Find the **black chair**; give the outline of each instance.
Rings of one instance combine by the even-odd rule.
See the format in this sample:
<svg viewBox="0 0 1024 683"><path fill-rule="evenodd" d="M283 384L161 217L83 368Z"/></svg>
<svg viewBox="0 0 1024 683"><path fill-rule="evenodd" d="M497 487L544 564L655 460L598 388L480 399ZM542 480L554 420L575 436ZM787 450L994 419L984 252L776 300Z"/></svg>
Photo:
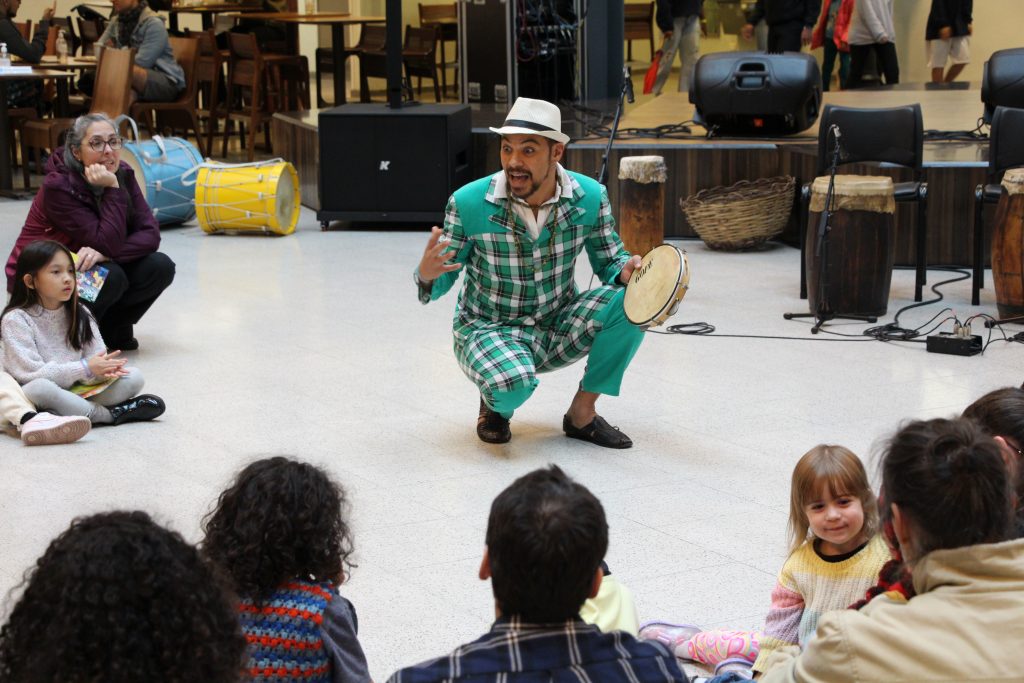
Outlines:
<svg viewBox="0 0 1024 683"><path fill-rule="evenodd" d="M828 133L832 125L838 125L840 132L840 142L843 152L840 164L872 162L887 163L914 169L914 181L895 183L895 202L914 202L918 204L915 241L916 263L915 301L921 301L927 270L926 233L927 223L927 184L924 180L923 163L923 122L920 104L880 109L866 109L843 107L827 104L823 110L820 119L816 177L825 175L829 169L835 145L834 137ZM801 255L800 298L807 299L807 278L805 257L807 222L807 209L810 198L810 183L804 185L802 190L803 208L800 241Z"/></svg>
<svg viewBox="0 0 1024 683"><path fill-rule="evenodd" d="M974 252L972 293L972 305L978 305L980 301L979 291L984 287L984 226L983 213L985 204L994 204L998 202L1002 192L1001 181L1005 171L1012 168L1024 166L1024 109L997 107L993 115L991 124L988 166L985 183L975 188Z"/></svg>

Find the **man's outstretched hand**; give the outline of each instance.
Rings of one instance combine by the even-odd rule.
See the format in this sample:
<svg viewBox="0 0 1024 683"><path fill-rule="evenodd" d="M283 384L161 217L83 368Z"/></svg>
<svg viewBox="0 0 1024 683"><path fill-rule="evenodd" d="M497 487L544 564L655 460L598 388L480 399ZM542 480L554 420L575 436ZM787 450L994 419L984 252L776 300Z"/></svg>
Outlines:
<svg viewBox="0 0 1024 683"><path fill-rule="evenodd" d="M433 226L422 258L419 267L419 278L425 282L431 282L445 273L460 269L462 264L458 263L448 263L449 258L453 254L446 252L448 240L441 240L443 232L439 226Z"/></svg>

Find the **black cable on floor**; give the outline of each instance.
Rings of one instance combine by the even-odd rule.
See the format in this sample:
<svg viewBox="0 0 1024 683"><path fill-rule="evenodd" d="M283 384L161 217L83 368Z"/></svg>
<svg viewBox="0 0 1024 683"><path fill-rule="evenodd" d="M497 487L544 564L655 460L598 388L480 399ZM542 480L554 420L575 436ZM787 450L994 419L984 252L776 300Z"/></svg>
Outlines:
<svg viewBox="0 0 1024 683"><path fill-rule="evenodd" d="M956 326L967 325L976 318L995 319L986 314L977 314L961 322L949 307L945 307L924 323L915 328L904 328L899 325L900 316L912 309L935 304L945 299L939 287L971 278L971 273L953 267L932 267L927 270L937 270L955 273L959 276L935 283L930 288L937 297L925 301L912 303L900 308L894 315L893 322L869 328L858 334L850 334L819 328L820 332L842 338L838 339L827 339L819 337L797 337L774 335L717 334L714 325L706 322L698 322L669 325L663 330L649 329L648 332L668 335L677 334L681 335L780 340L835 342L869 342L876 341L925 343L925 338L940 328L945 322L953 321ZM991 328L984 349L993 341L1024 342L1024 331L1008 338L1000 325L1003 338L991 339ZM936 322L943 314L947 316Z"/></svg>

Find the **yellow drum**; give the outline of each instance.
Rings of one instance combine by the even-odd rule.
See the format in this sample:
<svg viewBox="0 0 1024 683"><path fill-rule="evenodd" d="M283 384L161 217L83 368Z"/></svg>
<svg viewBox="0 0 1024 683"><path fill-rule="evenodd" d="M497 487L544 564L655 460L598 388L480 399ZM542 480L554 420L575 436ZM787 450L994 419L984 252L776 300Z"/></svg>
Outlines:
<svg viewBox="0 0 1024 683"><path fill-rule="evenodd" d="M299 213L299 189L297 173L290 163L278 160L238 165L206 163L199 168L196 178L195 208L201 228L208 233L228 231L273 233L286 236L295 230Z"/></svg>

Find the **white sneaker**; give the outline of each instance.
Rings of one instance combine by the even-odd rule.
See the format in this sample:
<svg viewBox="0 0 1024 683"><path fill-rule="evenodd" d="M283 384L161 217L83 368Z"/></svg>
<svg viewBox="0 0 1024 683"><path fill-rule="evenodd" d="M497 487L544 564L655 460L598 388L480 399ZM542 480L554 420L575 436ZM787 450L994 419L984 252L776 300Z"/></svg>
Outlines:
<svg viewBox="0 0 1024 683"><path fill-rule="evenodd" d="M82 416L59 416L41 411L21 426L21 440L29 446L40 445L65 444L77 441L90 431L91 425L89 418Z"/></svg>

